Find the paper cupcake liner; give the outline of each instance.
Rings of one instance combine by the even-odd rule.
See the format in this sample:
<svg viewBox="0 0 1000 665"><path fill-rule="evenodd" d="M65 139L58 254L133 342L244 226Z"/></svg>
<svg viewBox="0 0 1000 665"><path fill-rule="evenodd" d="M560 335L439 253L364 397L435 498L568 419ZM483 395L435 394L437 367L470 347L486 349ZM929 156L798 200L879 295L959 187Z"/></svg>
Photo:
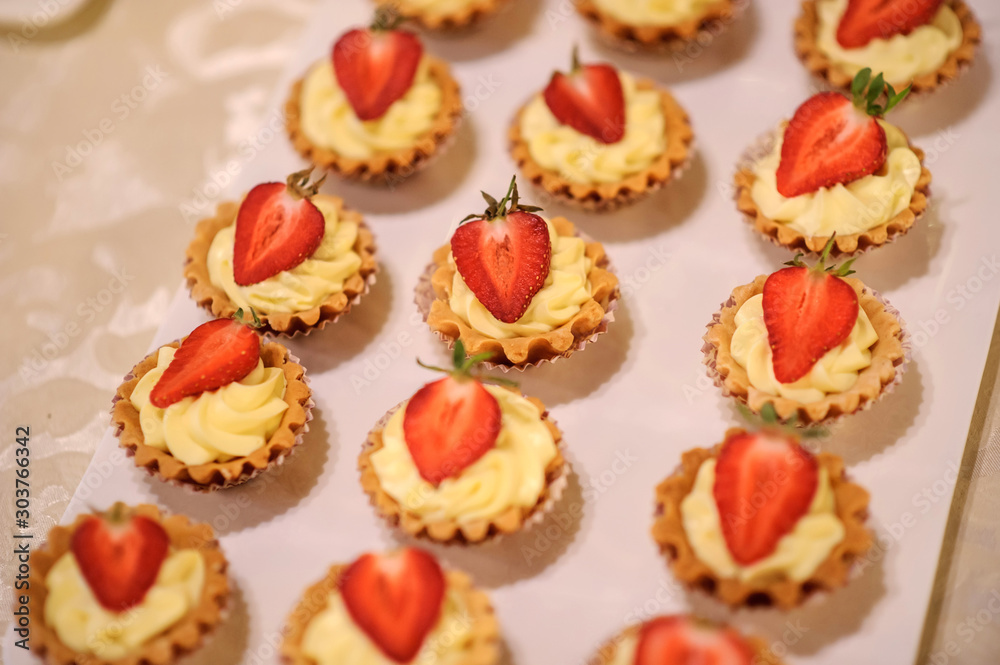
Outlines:
<svg viewBox="0 0 1000 665"><path fill-rule="evenodd" d="M264 472L282 465L296 450L302 443L304 437L310 428L309 424L313 419L313 410L315 403L310 388L310 397L302 405L305 415L303 424L295 433L293 445L272 458L266 466L243 472L237 477L222 484L214 483L208 485L166 477L152 467L135 465L137 469L144 472L147 476L154 477L165 484L180 488L192 494L202 494L226 489L243 484L255 478ZM124 398L116 392L112 399L110 412L115 437L119 439L119 446L124 449L127 457L134 458L137 451L121 444L120 439L125 426L114 421L114 413L117 403ZM306 368L294 354L286 347L289 361L302 367L303 373L300 379L308 388L311 381L307 374ZM119 385L124 385L135 378L134 367L123 379ZM181 342L182 337L162 346ZM265 336L261 343L267 343L269 339Z"/></svg>
<svg viewBox="0 0 1000 665"><path fill-rule="evenodd" d="M426 528L415 534L409 533L400 526L400 515L385 514L377 505L376 495L364 489L374 510L391 528L408 536L446 546L475 546L479 547L498 544L506 535L525 533L544 521L561 498L568 484L570 466L565 454L566 450L565 439L547 408L542 415L543 419L551 423L560 434L557 445L562 461L558 474L546 484L546 496L534 506L529 514L522 517L521 525L515 531L508 533L500 531L491 519L488 528L488 534L480 541L468 541L462 533L460 527L450 539L446 540L437 539L428 534ZM371 442L372 434L383 431L393 415L410 400L404 400L393 407L382 416L371 429L362 446L362 451L359 457L359 470L362 462L374 446ZM405 511L400 504L400 512ZM384 492L380 485L378 491ZM393 498L397 505L400 503Z"/></svg>
<svg viewBox="0 0 1000 665"><path fill-rule="evenodd" d="M808 426L830 426L852 415L869 409L893 391L900 383L912 356L912 341L904 320L898 310L882 295L869 287L865 287L869 294L882 304L886 312L898 321L900 330L897 336L902 348L902 358L894 363L895 374L890 382L882 385L881 391L875 398L861 402L854 411L827 417L815 422L804 423ZM716 346L706 341L701 349L704 355L703 363L706 367L708 376L719 389L725 397L730 397L747 406L747 398L733 394L726 386L725 379L718 370L716 361L718 350ZM736 305L736 297L730 296L713 315L711 321L706 327L710 329L720 323L722 310Z"/></svg>
<svg viewBox="0 0 1000 665"><path fill-rule="evenodd" d="M858 248L853 251L845 251L840 248L840 244L836 239L831 250L831 257L858 257L871 251L885 246L906 234L924 216L931 194L929 184L921 186L918 181L913 194L921 193L925 198L923 207L915 210L911 197L911 205L886 222L850 236L858 236ZM771 153L778 139L778 129L772 129L755 138L738 159L734 173L734 181L739 183L740 175L745 172L754 173L759 162ZM804 241L814 237L799 233L803 241L792 245L781 242L777 236L765 232L759 227L757 218L739 209L740 194L744 191L738 183L734 190L733 198L744 221L748 223L756 234L772 244L788 251L799 252L812 256L820 256L822 249L816 250L806 246ZM884 241L878 242L864 238L881 227L886 227L886 237ZM922 171L921 180L931 175L924 165L923 152L911 144L911 148L917 155L920 160ZM895 221L908 212L913 213L913 219L907 226ZM783 228L788 226L784 223L770 220ZM866 239L866 243L862 246L861 239ZM838 235L838 239L845 237Z"/></svg>
<svg viewBox="0 0 1000 665"><path fill-rule="evenodd" d="M417 27L441 35L449 35L462 36L474 31L486 21L501 13L508 11L512 2L508 0L485 0L478 2L470 2L466 7L458 9L450 14L428 17L418 10L400 12L408 21L412 21ZM396 6L397 12L400 3L396 0L373 0L380 6Z"/></svg>

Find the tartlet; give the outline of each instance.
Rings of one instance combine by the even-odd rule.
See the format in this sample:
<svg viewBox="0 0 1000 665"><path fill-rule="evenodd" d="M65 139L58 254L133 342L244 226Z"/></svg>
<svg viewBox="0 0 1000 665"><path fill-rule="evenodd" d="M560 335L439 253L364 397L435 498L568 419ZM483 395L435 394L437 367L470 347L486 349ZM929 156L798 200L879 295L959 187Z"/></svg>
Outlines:
<svg viewBox="0 0 1000 665"><path fill-rule="evenodd" d="M198 459L211 461L184 462L171 452L172 445L184 445L187 451L189 438L198 446L198 438L183 426L184 412L175 412L183 435L172 441L163 420L172 408L198 408L198 400L215 398L217 391L209 391L187 397L163 410L150 403L151 390L156 388L180 347L188 338L158 348L137 364L117 389L112 408L112 422L119 444L134 461L137 468L170 484L198 491L215 491L244 483L270 468L282 464L300 443L308 428L313 402L304 369L282 344L261 341L259 348L259 366L240 380L244 400L248 399L246 416L236 424L206 420L204 424L223 432L240 432L239 437L246 437L257 429L263 444L244 455L221 455L217 449L194 449ZM266 388L268 382L285 385L280 398L273 394L250 396L248 386ZM157 446L148 441L141 414L144 406L148 410L146 429L157 434ZM145 376L154 371L161 373L151 386L143 382L141 399L136 391ZM266 413L249 420L249 411ZM231 399L226 410L236 412ZM133 398L141 401L138 408Z"/></svg>
<svg viewBox="0 0 1000 665"><path fill-rule="evenodd" d="M635 79L627 73L614 70L622 88L624 120L620 139L610 142L562 122L547 103L563 75L557 73L544 93L535 96L519 110L508 132L510 150L524 177L550 197L585 210L610 211L642 199L680 176L689 163L693 153L694 134L687 113L669 92L647 79ZM613 70L609 65L580 65L574 54L574 71L606 69L606 74ZM599 126L604 128L618 121L607 119ZM621 165L636 161L623 171ZM599 96L608 97L602 89Z"/></svg>
<svg viewBox="0 0 1000 665"><path fill-rule="evenodd" d="M411 536L446 544L476 544L521 531L540 521L561 495L567 481L568 465L560 452L562 436L541 400L524 396L514 388L487 384L496 379L470 373L474 360L466 360L460 341L454 353L456 365L450 377L427 385L412 398L390 410L370 432L358 460L362 486L377 512L391 525ZM455 381L464 382L477 399L476 408L468 412L471 422L463 420L446 396ZM422 461L430 455L422 450L420 417L430 420L426 434L439 449L430 461ZM497 427L486 447L478 446L479 436L492 416ZM518 470L515 496L504 495L504 476ZM443 409L451 415L446 432L435 414ZM485 500L490 488L499 486L489 501ZM476 496L471 505L465 500L470 494ZM446 441L454 444L442 453Z"/></svg>
<svg viewBox="0 0 1000 665"><path fill-rule="evenodd" d="M406 548L387 555L366 554L351 564L338 564L331 567L325 577L307 589L287 620L281 649L282 661L291 665L332 665L343 661L338 646L355 657L364 652L368 662L378 665L389 665L400 662L427 662L444 652L455 665L494 665L499 657L499 627L487 594L474 587L469 576L459 571L442 571L432 556L421 550ZM370 621L396 633L393 637L406 643L380 644L369 631L361 627L345 596L345 586L350 583L360 590L380 582L395 584L389 573L380 574L380 566L389 558L398 560L413 584L420 584L421 595L407 595L404 589L380 589L385 595L372 591L367 599L357 600ZM412 633L407 622L420 623L413 616L427 610L428 586L444 596L438 604L436 622ZM393 607L383 607L378 604L380 599L398 599ZM383 624L378 615L392 611L393 618ZM326 644L324 637L336 638L340 644ZM419 611L411 607L410 603L422 606ZM349 588L346 593L352 595L356 592ZM399 654L403 650L416 653ZM435 608L430 607L432 618Z"/></svg>
<svg viewBox="0 0 1000 665"><path fill-rule="evenodd" d="M593 24L610 44L630 50L678 50L707 33L712 40L735 20L748 3L748 0L711 0L704 3L699 12L671 23L648 22L644 24L621 14L621 9L616 11L612 4L617 0L576 0L576 10Z"/></svg>
<svg viewBox="0 0 1000 665"><path fill-rule="evenodd" d="M511 0L466 0L457 6L451 6L455 3L437 3L433 0L374 0L378 5L391 8L405 18L424 29L435 31L451 31L469 28L494 15L508 4ZM444 4L444 8L436 9L434 4Z"/></svg>
<svg viewBox="0 0 1000 665"><path fill-rule="evenodd" d="M656 487L656 511L652 535L669 562L674 575L689 588L701 590L734 607L769 605L787 610L801 604L812 593L822 590L828 591L846 585L851 565L866 553L872 542L872 536L865 526L869 500L867 491L847 479L842 460L833 454L821 453L814 457L798 445L797 439L779 431L767 431L751 434L742 429L729 429L722 443L709 450L697 448L683 454L680 468ZM762 564L764 571L741 579L742 571L751 569L741 565L737 574L724 575L699 556L687 525L697 526L699 547L714 546L725 548L733 559L732 546L717 527L729 520L741 520L735 513L723 513L718 504L718 494L705 496L694 492L714 491L709 487L702 487L701 469L707 461L717 466L724 450L762 436L771 446L773 441L797 451L795 460L813 460L819 479L813 494L805 498L811 509L794 521L767 557L772 558L777 547L791 537L800 540L796 554L814 557L800 566L792 558L791 571ZM785 475L783 481L773 469L768 474L769 483L777 483L779 493L800 477L804 466L800 463L777 468ZM684 514L693 515L697 504L714 506L715 522L698 523ZM825 536L822 546L829 548L824 557L809 552L810 540L817 540ZM736 463L736 468L745 470L754 458L752 453ZM796 530L797 526L807 518L817 520L810 529ZM786 452L769 453L790 460ZM690 496L696 496L689 509L685 501ZM754 520L761 513L753 511L747 519ZM767 497L767 507L778 498ZM818 502L816 496L822 491L826 494ZM753 530L760 526L752 524L746 528ZM789 555L785 554L784 563L789 563ZM813 508L822 504L821 511ZM823 520L822 530L818 520Z"/></svg>
<svg viewBox="0 0 1000 665"><path fill-rule="evenodd" d="M374 237L359 213L346 207L339 197L314 193L319 184L308 185L309 170L289 176L289 188L298 187L321 212L326 228L315 252L290 269L281 271L246 287L237 284L234 278L235 240L228 237L237 235L241 210L247 198L239 203L228 201L218 205L214 216L201 220L196 227L194 238L187 249L184 274L192 299L214 317L229 318L239 309L253 307L260 318L262 330L288 336L320 330L351 310L369 290L378 269ZM340 234L353 233L354 239L350 246L341 246ZM302 292L309 294L309 302L297 302ZM289 289L286 282L303 288ZM253 191L268 185L258 185Z"/></svg>
<svg viewBox="0 0 1000 665"><path fill-rule="evenodd" d="M848 90L859 66L847 66L833 57L820 46L821 19L819 6L828 0L803 0L802 11L794 26L794 45L798 57L812 74L834 88ZM944 7L954 13L960 23L961 37L957 46L949 52L943 62L931 71L922 72L902 80L891 80L900 88L912 82L914 92L919 94L932 92L958 78L972 64L981 37L982 29L968 5L961 0L945 0ZM862 65L875 66L870 61Z"/></svg>
<svg viewBox="0 0 1000 665"><path fill-rule="evenodd" d="M106 512L80 515L71 525L53 527L44 546L32 553L30 558L31 572L27 591L29 612L33 618L30 647L51 665L99 665L130 662L166 665L197 649L225 618L230 591L226 560L209 524L191 522L183 515L165 515L155 506L144 504L133 507L118 503ZM145 591L141 601L117 613L104 608L86 578L81 575L80 564L74 552L74 538L80 528L95 516L124 521L137 516L159 524L169 540L169 547L162 565L173 565L173 575L179 572L169 557L180 552L197 552L202 562L203 580L200 592L181 616L161 627L159 631L131 646L123 645L128 627L149 619L149 615L141 613L145 607ZM104 612L111 618L106 633L87 633L83 636L91 653L68 646L60 635L58 604L73 602L77 612ZM54 597L49 585L49 573L58 565L57 578L51 578L52 584L60 584L60 593ZM158 574L150 590L158 589L168 583ZM85 630L94 630L99 618L95 616ZM120 623L113 618L118 614L125 617Z"/></svg>

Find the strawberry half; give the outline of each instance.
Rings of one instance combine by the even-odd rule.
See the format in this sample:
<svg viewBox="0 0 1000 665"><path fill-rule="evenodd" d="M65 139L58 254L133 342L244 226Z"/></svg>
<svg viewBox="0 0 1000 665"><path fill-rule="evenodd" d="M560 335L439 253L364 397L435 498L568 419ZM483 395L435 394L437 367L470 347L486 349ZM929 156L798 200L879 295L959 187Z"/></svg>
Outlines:
<svg viewBox="0 0 1000 665"><path fill-rule="evenodd" d="M717 626L685 616L663 616L650 620L640 627L634 663L638 665L752 665L755 652L736 631L730 628Z"/></svg>
<svg viewBox="0 0 1000 665"><path fill-rule="evenodd" d="M458 340L453 353L454 370L450 370L419 364L426 368L449 373L447 377L425 385L409 401L406 407L403 424L405 442L421 477L436 486L445 479L457 475L493 448L501 428L501 411L498 401L484 386L481 380L472 374L472 368L491 354L484 354L466 359L464 345ZM490 377L490 381L499 382L503 381Z"/></svg>
<svg viewBox="0 0 1000 665"><path fill-rule="evenodd" d="M216 319L199 326L182 342L170 363L150 393L150 402L156 407L165 408L188 396L196 395L225 386L246 376L256 367L260 356L260 338L252 327L232 319ZM236 316L242 318L242 310L238 310Z"/></svg>
<svg viewBox="0 0 1000 665"><path fill-rule="evenodd" d="M839 44L846 49L852 49L864 47L875 38L888 39L895 35L905 35L917 28L931 22L943 4L943 0L850 0L837 28L836 37Z"/></svg>
<svg viewBox="0 0 1000 665"><path fill-rule="evenodd" d="M791 532L795 525L809 510L818 485L818 466L814 457L798 444L797 440L780 432L760 433L741 432L728 436L717 457L713 493L720 515L721 527L727 546L735 561L745 567L771 555L782 537Z"/></svg>
<svg viewBox="0 0 1000 665"><path fill-rule="evenodd" d="M275 182L260 184L251 189L241 204L236 219L233 266L235 282L241 286L249 286L297 266L311 256L319 246L325 233L325 221L321 212L311 201L325 177L310 185L309 180L312 168L290 175L285 184Z"/></svg>
<svg viewBox="0 0 1000 665"><path fill-rule="evenodd" d="M437 623L440 616L446 585L444 574L435 558L424 550L408 547L389 554L366 553L350 565L340 579L340 590L345 605L354 623L366 634L385 656L399 663L408 663L418 654L426 637Z"/></svg>
<svg viewBox="0 0 1000 665"><path fill-rule="evenodd" d="M159 523L147 517L134 515L126 519L122 514L124 504L116 504L106 516L89 516L74 532L71 542L71 551L85 580L101 606L112 612L121 612L140 603L157 579L160 568L167 555L170 542L168 534Z"/></svg>
<svg viewBox="0 0 1000 665"><path fill-rule="evenodd" d="M536 293L541 289L550 270L551 258L551 242L546 222L534 212L541 208L519 205L515 178L511 183L507 196L498 203L494 198L482 192L490 206L484 214L468 216L451 237L451 248L457 270L477 299L498 320L507 323L515 323L524 314Z"/></svg>
<svg viewBox="0 0 1000 665"><path fill-rule="evenodd" d="M839 184L846 184L876 172L884 165L887 155L887 142L885 132L878 120L908 94L910 87L898 94L891 85L885 85L881 73L872 81L870 68L859 72L852 85L853 100L837 92L824 92L813 96L798 108L785 130L776 182L779 194L789 198L810 193ZM883 91L887 91L888 101L885 107L876 103Z"/></svg>
<svg viewBox="0 0 1000 665"><path fill-rule="evenodd" d="M554 73L543 95L547 106L559 122L604 144L616 143L624 138L626 114L624 95L620 78L615 68L607 64L581 65L578 58L578 51L574 48L571 74Z"/></svg>
<svg viewBox="0 0 1000 665"><path fill-rule="evenodd" d="M770 275L764 284L762 305L764 322L767 330L775 377L780 383L792 383L809 373L822 356L848 338L858 318L859 300L853 287L841 278L853 273L850 260L839 268L825 268L825 261L834 241L831 236L817 265L810 268L801 263L798 255L782 269Z"/></svg>
<svg viewBox="0 0 1000 665"><path fill-rule="evenodd" d="M338 82L357 117L363 121L375 120L382 117L393 103L405 95L412 85L423 54L423 47L417 36L407 31L395 29L400 20L390 12L380 8L371 27L352 30L343 35L334 45L332 53L333 67Z"/></svg>

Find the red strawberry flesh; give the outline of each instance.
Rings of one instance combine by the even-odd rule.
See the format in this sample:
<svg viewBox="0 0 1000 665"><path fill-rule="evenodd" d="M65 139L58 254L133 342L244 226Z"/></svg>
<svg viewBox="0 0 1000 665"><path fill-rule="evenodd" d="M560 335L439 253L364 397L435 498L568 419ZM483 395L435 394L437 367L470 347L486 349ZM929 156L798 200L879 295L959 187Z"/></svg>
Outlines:
<svg viewBox="0 0 1000 665"><path fill-rule="evenodd" d="M258 283L281 272L295 268L311 256L321 244L325 231L325 220L318 208L307 198L295 198L284 183L266 183L253 187L240 206L236 222L233 265L235 282L242 287Z"/></svg>
<svg viewBox="0 0 1000 665"><path fill-rule="evenodd" d="M172 360L150 393L150 402L156 407L165 408L184 398L222 387L243 378L257 366L259 359L260 336L250 327L230 319L218 319L198 326L181 344Z"/></svg>
<svg viewBox="0 0 1000 665"><path fill-rule="evenodd" d="M477 380L470 378L457 378L450 376L424 386L411 398L406 407L403 424L405 441L421 477L435 486L447 478L456 476L494 447L501 428L501 411L497 399Z"/></svg>
<svg viewBox="0 0 1000 665"><path fill-rule="evenodd" d="M785 130L777 176L777 189L782 196L789 198L810 193L839 184L846 184L876 172L885 164L887 153L887 143L885 131L875 118L856 108L848 98L836 92L824 92L814 96L799 107Z"/></svg>
<svg viewBox="0 0 1000 665"><path fill-rule="evenodd" d="M638 665L752 665L755 653L744 639L732 629L699 624L685 616L663 616L648 621L640 628L634 663Z"/></svg>
<svg viewBox="0 0 1000 665"><path fill-rule="evenodd" d="M386 30L354 29L343 35L335 44L332 55L334 69L337 80L359 120L367 121L379 119L386 113L393 103L402 98L412 86L423 52L422 44L415 34L402 30Z"/></svg>
<svg viewBox="0 0 1000 665"><path fill-rule="evenodd" d="M560 123L568 126L605 144L617 143L624 137L626 116L625 102L621 81L617 72L612 66L604 64L585 65L568 75L558 71L554 74L544 92L544 99L549 109Z"/></svg>
<svg viewBox="0 0 1000 665"><path fill-rule="evenodd" d="M848 338L856 323L859 313L859 301L853 287L842 278L803 267L788 267L771 274L764 283L762 305L765 325L771 350L775 377L781 383L792 383L804 377L827 352L841 344Z"/></svg>
<svg viewBox="0 0 1000 665"><path fill-rule="evenodd" d="M539 215L521 211L513 211L504 218L489 221L481 219L460 225L451 238L451 247L458 272L477 299L495 318L505 323L514 323L522 317L535 294L542 288L550 270L552 248L547 225Z"/></svg>
<svg viewBox="0 0 1000 665"><path fill-rule="evenodd" d="M143 516L134 516L126 523L111 523L105 518L93 516L86 519L74 532L71 543L71 550L85 580L101 606L112 612L121 612L142 602L150 588L155 584L161 566L167 555L170 542L167 533L158 522Z"/></svg>
<svg viewBox="0 0 1000 665"><path fill-rule="evenodd" d="M930 23L943 5L943 0L850 0L837 28L836 37L839 44L846 49L862 48L875 39L888 39L896 35L907 35L917 28Z"/></svg>
<svg viewBox="0 0 1000 665"><path fill-rule="evenodd" d="M792 531L797 523L809 510L818 484L818 466L814 457L790 438L780 435L741 433L730 436L724 443L717 458L713 494L719 511L722 531L728 549L737 563L746 566L757 562L773 553L781 538Z"/></svg>
<svg viewBox="0 0 1000 665"><path fill-rule="evenodd" d="M385 656L398 663L408 663L418 654L427 636L439 620L446 587L445 577L435 558L421 549L406 548L397 552L383 555L369 553L360 557L345 570L340 581L340 589L344 603L354 623L366 634Z"/></svg>

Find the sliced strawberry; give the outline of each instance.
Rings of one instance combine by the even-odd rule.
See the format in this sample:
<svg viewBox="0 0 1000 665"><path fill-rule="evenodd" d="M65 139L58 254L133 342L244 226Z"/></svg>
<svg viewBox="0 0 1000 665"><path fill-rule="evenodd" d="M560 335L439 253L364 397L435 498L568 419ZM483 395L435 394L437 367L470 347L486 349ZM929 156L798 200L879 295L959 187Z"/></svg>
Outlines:
<svg viewBox="0 0 1000 665"><path fill-rule="evenodd" d="M642 625L640 629L634 664L639 665L751 665L754 661L755 652L739 634L731 628L715 626L686 616L662 616L651 620Z"/></svg>
<svg viewBox="0 0 1000 665"><path fill-rule="evenodd" d="M286 184L276 182L260 184L251 189L239 208L236 223L233 266L235 282L242 287L252 285L299 265L314 253L322 241L325 231L325 221L323 215L310 199L317 191L323 179L309 186L309 175L312 169L290 175Z"/></svg>
<svg viewBox="0 0 1000 665"><path fill-rule="evenodd" d="M109 516L89 516L74 532L71 542L71 550L83 576L99 603L110 612L121 612L140 603L156 580L161 566L167 555L170 542L168 534L158 522L143 516L132 516L125 520L115 507Z"/></svg>
<svg viewBox="0 0 1000 665"><path fill-rule="evenodd" d="M457 475L493 448L501 428L501 410L497 400L476 378L449 376L424 386L410 400L406 407L403 424L405 441L421 477L436 486L445 479Z"/></svg>
<svg viewBox="0 0 1000 665"><path fill-rule="evenodd" d="M905 35L917 28L931 22L943 4L943 0L850 0L837 28L836 37L839 44L846 49L852 49L864 47L875 38L887 39L895 35Z"/></svg>
<svg viewBox="0 0 1000 665"><path fill-rule="evenodd" d="M724 442L717 459L713 492L720 516L722 532L733 559L741 565L750 565L770 555L780 541L809 510L818 485L818 466L814 457L787 434L740 433L732 435Z"/></svg>
<svg viewBox="0 0 1000 665"><path fill-rule="evenodd" d="M431 554L416 548L408 547L389 554L366 553L350 565L340 579L340 589L344 603L353 621L387 657L398 663L408 663L418 654L425 639L439 620L446 587L445 577L436 559Z"/></svg>
<svg viewBox="0 0 1000 665"><path fill-rule="evenodd" d="M581 65L574 48L572 72L568 75L561 72L554 73L544 92L544 98L548 107L559 122L604 144L616 143L624 138L626 117L624 94L618 72L609 64Z"/></svg>
<svg viewBox="0 0 1000 665"><path fill-rule="evenodd" d="M422 44L416 35L405 30L389 29L377 25L366 29L354 29L343 35L335 44L332 54L334 71L338 82L358 118L364 121L374 120L382 117L393 103L402 98L412 86L423 52Z"/></svg>
<svg viewBox="0 0 1000 665"><path fill-rule="evenodd" d="M150 393L150 403L160 408L165 408L189 396L216 389L242 379L257 366L259 358L260 337L251 327L231 319L217 319L199 326L182 342L170 363Z"/></svg>

